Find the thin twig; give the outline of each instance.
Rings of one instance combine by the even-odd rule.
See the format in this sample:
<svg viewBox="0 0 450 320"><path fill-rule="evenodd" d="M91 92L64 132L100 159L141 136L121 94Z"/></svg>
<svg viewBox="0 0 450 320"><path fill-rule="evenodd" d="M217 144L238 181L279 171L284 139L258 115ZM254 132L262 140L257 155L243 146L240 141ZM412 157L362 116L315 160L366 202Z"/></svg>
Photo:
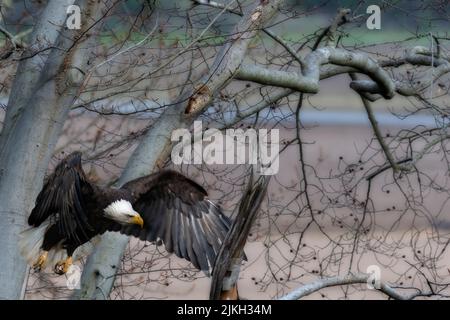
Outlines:
<svg viewBox="0 0 450 320"><path fill-rule="evenodd" d="M394 172L398 172L399 168L392 154L389 149L388 145L386 143L383 138L376 119L374 114L369 100L358 92L365 109L375 135L388 161L390 165ZM357 80L357 76L353 73L349 73L350 77L353 81Z"/></svg>
<svg viewBox="0 0 450 320"><path fill-rule="evenodd" d="M271 31L266 28L262 28L262 31L282 46L301 66L303 69L304 65L304 61L290 45L280 37ZM204 0L193 0L196 4L208 6L214 8L221 9L225 9L231 13L239 16L243 16L243 13L234 9L228 8L223 4L214 1Z"/></svg>
<svg viewBox="0 0 450 320"><path fill-rule="evenodd" d="M15 49L19 48L17 47L22 47L22 45L16 40L14 35L13 35L2 26L0 24L0 33L4 34L6 38L10 41L14 48Z"/></svg>

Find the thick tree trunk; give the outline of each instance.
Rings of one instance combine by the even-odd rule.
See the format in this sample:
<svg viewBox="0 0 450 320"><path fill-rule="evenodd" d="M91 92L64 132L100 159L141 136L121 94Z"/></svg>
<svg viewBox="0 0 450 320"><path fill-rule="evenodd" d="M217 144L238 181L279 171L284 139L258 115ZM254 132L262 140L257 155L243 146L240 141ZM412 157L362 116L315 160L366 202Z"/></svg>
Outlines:
<svg viewBox="0 0 450 320"><path fill-rule="evenodd" d="M0 218L0 292L0 299L17 299L21 297L26 270L26 265L17 248L18 234L22 231L25 219L31 208L42 181L55 143L67 111L62 112L55 103L43 103L44 97L47 101L55 87L51 83L47 83L36 93L37 86L43 69L42 56L38 54L34 58L23 60L19 65L7 108L7 112L0 140L0 201L1 205ZM31 38L32 44L23 56L56 43L60 30L66 16L65 6L70 5L74 1L65 1L64 5L59 1L50 1L42 14Z"/></svg>
<svg viewBox="0 0 450 320"><path fill-rule="evenodd" d="M77 68L83 68L89 55L78 47L80 39L74 47L74 40L84 29L78 31L63 29L65 23L67 6L75 1L59 1L55 0L48 3L35 27L31 40L32 44L22 57L35 56L22 60L19 65L8 104L5 122L0 138L0 244L0 299L17 299L23 297L24 281L27 271L27 267L18 250L19 233L23 230L26 218L33 207L34 201L42 185L43 179L55 146L70 108L78 94L78 89L83 80ZM97 6L91 1L83 0L76 3L85 10L92 5ZM53 45L57 49L40 51Z"/></svg>
<svg viewBox="0 0 450 320"><path fill-rule="evenodd" d="M171 150L171 134L174 129L188 127L199 114L207 108L215 95L233 78L244 58L250 43L268 20L272 18L277 11L281 1L276 0L272 1L257 1L245 14L237 25L230 39L217 56L209 74L196 85L194 91L187 94L179 100L181 102L167 109L157 121L149 130L131 157L123 174L118 184L118 186L130 180L150 173L166 160ZM81 279L81 289L75 293L74 298L87 299L107 299L113 287L116 272L120 264L123 252L128 242L128 237L115 233L108 233L104 235L85 265Z"/></svg>

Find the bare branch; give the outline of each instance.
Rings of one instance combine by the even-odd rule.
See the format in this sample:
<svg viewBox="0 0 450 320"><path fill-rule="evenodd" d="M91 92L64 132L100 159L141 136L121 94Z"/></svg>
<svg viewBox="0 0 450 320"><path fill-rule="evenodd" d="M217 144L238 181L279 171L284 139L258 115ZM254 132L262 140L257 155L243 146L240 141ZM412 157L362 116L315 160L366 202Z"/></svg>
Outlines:
<svg viewBox="0 0 450 320"><path fill-rule="evenodd" d="M11 44L12 44L14 49L21 48L19 47L23 47L23 44L19 41L18 41L14 35L13 35L2 26L0 24L0 33L4 34L7 39L8 40L9 40Z"/></svg>
<svg viewBox="0 0 450 320"><path fill-rule="evenodd" d="M301 57L297 54L296 50L292 48L289 44L280 37L270 30L266 28L262 28L262 31L282 46L286 51L290 53L295 60L303 67L304 62ZM194 0L194 2L198 4L207 6L220 9L224 9L227 7L226 6L220 3L214 1L204 0ZM227 11L234 14L241 16L243 15L243 13L239 11L232 9L228 8Z"/></svg>
<svg viewBox="0 0 450 320"><path fill-rule="evenodd" d="M211 72L203 79L197 83L195 92L189 100L188 104L185 110L186 114L196 115L209 105L212 100L214 94L226 85L236 74L239 69L251 40L254 38L257 33L264 25L268 21L274 16L281 2L280 0L269 2L263 2L254 7L242 18L240 23L236 27L231 37L231 41L222 47L214 63L211 68Z"/></svg>
<svg viewBox="0 0 450 320"><path fill-rule="evenodd" d="M389 163L391 168L396 172L400 169L399 168L396 163L392 154L389 149L389 147L386 143L383 138L376 119L374 114L370 103L367 98L366 98L361 94L359 94L362 102L375 135ZM357 76L353 73L349 73L350 77L353 81L357 81Z"/></svg>
<svg viewBox="0 0 450 320"><path fill-rule="evenodd" d="M319 91L320 69L321 66L328 63L357 69L358 71L367 75L382 89L378 91L387 99L394 97L395 85L393 81L385 70L379 66L375 60L365 54L351 52L346 50L329 47L324 47L310 53L305 60L305 67L302 74L295 72L272 70L255 65L243 65L238 71L236 78L238 79L252 81L267 85L271 85L289 88L306 93L316 93Z"/></svg>
<svg viewBox="0 0 450 320"><path fill-rule="evenodd" d="M365 274L361 273L359 274L350 274L343 276L339 276L321 279L311 283L302 286L294 290L290 293L278 299L280 300L297 300L320 290L324 288L336 286L348 285L357 284L368 284L370 280L371 274ZM380 287L376 289L385 294L391 298L399 300L410 300L418 296L420 294L403 295L399 293L385 282L381 282Z"/></svg>
<svg viewBox="0 0 450 320"><path fill-rule="evenodd" d="M432 76L432 81L434 81L446 74L450 72L450 63L448 57L440 58L436 57L432 59L429 49L421 46L417 46L406 52L405 62L417 66L432 66L435 68ZM402 81L393 80L395 84L395 89L398 94L405 96L415 96L429 86L426 84L413 84ZM375 93L380 94L383 90L377 82L368 80L358 80L351 83L350 87L356 91L361 92Z"/></svg>
<svg viewBox="0 0 450 320"><path fill-rule="evenodd" d="M335 47L336 45L336 33L339 26L343 24L347 21L347 15L350 14L351 10L347 9L339 9L338 12L329 28L327 34L327 38L328 38L326 46L331 47Z"/></svg>
<svg viewBox="0 0 450 320"><path fill-rule="evenodd" d="M260 206L266 194L268 184L270 180L270 176L261 176L253 183L254 178L252 174L247 189L240 202L239 210L231 228L222 245L214 264L212 282L210 292L210 299L230 299L229 295L230 291L237 294L236 285L239 274L241 262L244 255L243 249L252 225L259 211ZM236 299L239 297L235 296L232 298Z"/></svg>

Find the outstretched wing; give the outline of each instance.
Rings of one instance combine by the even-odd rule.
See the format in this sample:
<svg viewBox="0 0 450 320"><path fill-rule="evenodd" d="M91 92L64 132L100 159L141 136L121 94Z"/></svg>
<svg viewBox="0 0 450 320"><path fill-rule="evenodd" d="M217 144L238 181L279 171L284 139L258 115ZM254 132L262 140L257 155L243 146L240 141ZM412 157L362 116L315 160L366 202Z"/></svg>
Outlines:
<svg viewBox="0 0 450 320"><path fill-rule="evenodd" d="M28 219L28 224L32 226L37 227L49 218L58 226L60 234L66 235L67 238L77 238L75 230L77 229L82 231L90 228L85 208L85 198L92 194L92 187L87 180L81 165L81 152L76 152L71 154L61 161L55 169L54 173L50 175L45 183L36 200L35 206Z"/></svg>
<svg viewBox="0 0 450 320"><path fill-rule="evenodd" d="M144 229L134 225L121 227L120 232L153 242L159 239L163 242L168 252L174 252L177 256L191 261L195 267L207 272L213 264L222 242L230 227L230 220L222 214L220 208L210 201L205 190L195 182L176 172L168 170L131 181L122 187L130 191L134 198L133 208L141 215L144 221Z"/></svg>

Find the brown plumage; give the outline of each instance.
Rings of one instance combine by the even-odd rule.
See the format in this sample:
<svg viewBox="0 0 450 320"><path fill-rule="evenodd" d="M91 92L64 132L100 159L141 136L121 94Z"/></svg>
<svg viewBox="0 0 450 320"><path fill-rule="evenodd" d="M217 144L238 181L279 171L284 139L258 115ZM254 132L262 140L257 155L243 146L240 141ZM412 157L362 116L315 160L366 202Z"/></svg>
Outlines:
<svg viewBox="0 0 450 320"><path fill-rule="evenodd" d="M50 257L66 257L55 265L55 273L65 273L72 262L72 256L79 247L87 243L94 237L107 231L115 231L152 242L161 240L168 251L188 260L197 268L207 272L212 265L222 242L230 227L230 220L222 214L220 208L210 201L205 190L195 182L174 171L166 170L130 181L118 189L100 187L89 182L81 166L81 153L76 152L63 159L46 181L36 200L36 204L29 217L28 222L31 227L23 233L22 252L29 261L34 263L34 267L39 270L49 264ZM64 253L58 256L56 251Z"/></svg>

